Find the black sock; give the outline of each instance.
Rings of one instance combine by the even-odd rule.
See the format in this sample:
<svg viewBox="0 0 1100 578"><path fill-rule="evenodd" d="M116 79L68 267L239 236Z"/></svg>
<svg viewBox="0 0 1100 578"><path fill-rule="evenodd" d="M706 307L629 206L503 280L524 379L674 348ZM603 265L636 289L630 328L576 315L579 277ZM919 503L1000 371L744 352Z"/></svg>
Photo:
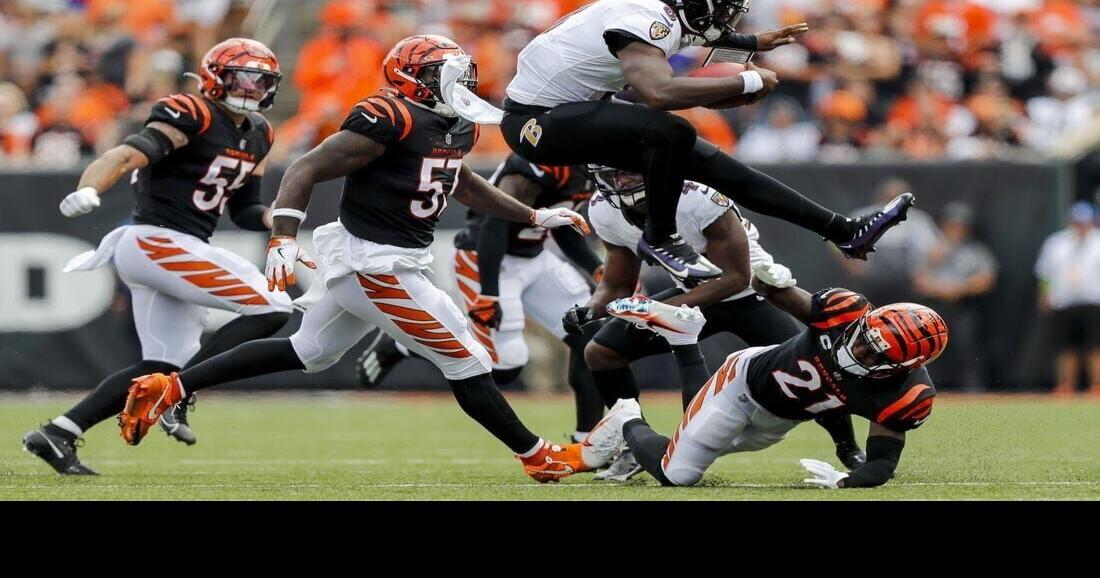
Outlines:
<svg viewBox="0 0 1100 578"><path fill-rule="evenodd" d="M849 446L857 446L851 416L850 414L827 413L814 419L816 422L829 433L835 445L845 444Z"/></svg>
<svg viewBox="0 0 1100 578"><path fill-rule="evenodd" d="M623 430L625 439L639 465L648 473L659 481L664 486L674 486L666 477L661 466L662 461L669 444L669 439L658 434L642 419L634 419L624 423Z"/></svg>
<svg viewBox="0 0 1100 578"><path fill-rule="evenodd" d="M531 450L539 442L539 437L528 430L516 415L488 373L459 380L448 380L459 405L466 413L516 454L522 454Z"/></svg>
<svg viewBox="0 0 1100 578"><path fill-rule="evenodd" d="M584 359L584 347L582 343L577 346L570 345L569 370L568 378L569 384L574 391L576 416L576 432L590 432L598 423L603 416L604 410L604 401L596 385L595 380ZM568 337L565 342L571 343Z"/></svg>
<svg viewBox="0 0 1100 578"><path fill-rule="evenodd" d="M104 420L117 415L122 411L133 379L151 373L170 373L177 370L178 366L158 361L144 361L117 372L107 377L89 394L63 415L85 431ZM66 431L70 437L74 436Z"/></svg>
<svg viewBox="0 0 1100 578"><path fill-rule="evenodd" d="M233 348L242 343L271 336L284 326L291 314L287 313L274 312L266 314L250 316L241 316L224 325L203 343L202 347L184 366L185 370Z"/></svg>
<svg viewBox="0 0 1100 578"><path fill-rule="evenodd" d="M591 370L592 377L605 406L610 409L618 399L638 398L640 394L640 387L631 369L630 366L608 370Z"/></svg>
<svg viewBox="0 0 1100 578"><path fill-rule="evenodd" d="M779 181L738 161L722 152L703 159L694 156L692 169L688 172L688 178L715 188L747 209L784 220L817 233L832 241L846 241L854 235L853 226L841 215L820 205Z"/></svg>
<svg viewBox="0 0 1100 578"><path fill-rule="evenodd" d="M304 370L305 367L292 346L289 338L272 338L246 342L230 350L180 372L179 376L186 394L190 394L208 387L240 379L290 370Z"/></svg>
<svg viewBox="0 0 1100 578"><path fill-rule="evenodd" d="M700 347L697 343L689 345L675 345L671 347L675 356L681 380L683 406L684 410L710 377L710 373Z"/></svg>

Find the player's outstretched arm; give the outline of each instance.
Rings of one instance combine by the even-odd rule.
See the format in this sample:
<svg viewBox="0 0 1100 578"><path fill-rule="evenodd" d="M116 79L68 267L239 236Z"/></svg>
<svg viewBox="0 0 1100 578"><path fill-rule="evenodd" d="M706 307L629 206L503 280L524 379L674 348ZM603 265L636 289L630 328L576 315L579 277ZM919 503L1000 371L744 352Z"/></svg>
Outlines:
<svg viewBox="0 0 1100 578"><path fill-rule="evenodd" d="M385 152L385 146L367 136L348 130L342 130L325 139L322 143L291 164L284 175L278 195L272 207L272 235L268 245L265 273L270 290L286 291L287 286L295 284L294 265L299 262L311 268L317 267L298 246L296 237L316 184L344 176L368 165Z"/></svg>
<svg viewBox="0 0 1100 578"><path fill-rule="evenodd" d="M385 146L367 136L348 130L341 130L327 138L320 144L292 163L285 173L276 199L272 206L274 210L287 209L304 213L307 208L316 184L345 176L370 164L385 152ZM272 236L296 236L302 219L291 216L276 215L273 219Z"/></svg>
<svg viewBox="0 0 1100 578"><path fill-rule="evenodd" d="M563 208L534 210L495 187L464 164L459 172L459 179L453 194L454 198L468 207L477 211L509 221L529 224L550 229L565 226L571 226L584 234L590 233L589 226L583 217L573 211Z"/></svg>
<svg viewBox="0 0 1100 578"><path fill-rule="evenodd" d="M604 267L604 274L587 305L593 312L593 319L601 318L607 315L606 308L607 304L617 299L629 297L633 295L638 284L641 267L641 261L633 252L624 247L605 243L606 251L606 259Z"/></svg>
<svg viewBox="0 0 1100 578"><path fill-rule="evenodd" d="M719 302L746 289L749 285L751 275L749 261L749 249L746 231L734 212L727 211L702 231L707 242L706 249L707 258L723 271L721 276L696 287L689 291L665 300L667 304L676 306L683 305L705 307Z"/></svg>
<svg viewBox="0 0 1100 578"><path fill-rule="evenodd" d="M778 84L778 79L774 72L764 69L755 69L736 76L722 77L675 77L663 51L651 45L641 42L631 42L617 52L625 78L647 106L659 110L680 110L709 105L740 95L771 92Z"/></svg>
<svg viewBox="0 0 1100 578"><path fill-rule="evenodd" d="M804 459L799 462L813 476L803 482L827 489L834 489L864 487L876 487L884 484L891 479L900 460L905 440L905 433L895 431L877 423L871 422L867 443L867 462L849 473L840 472L826 462L810 459Z"/></svg>
<svg viewBox="0 0 1100 578"><path fill-rule="evenodd" d="M126 138L124 143L112 148L88 165L82 174L76 191L67 195L60 205L61 212L69 218L89 213L100 205L99 195L114 186L121 177L137 169L143 168L158 161L172 151L188 144L188 137L178 129L162 122L151 122L141 131Z"/></svg>
<svg viewBox="0 0 1100 578"><path fill-rule="evenodd" d="M812 295L796 285L797 281L793 278L789 269L778 263L756 264L752 269L753 274L752 287L755 292L764 297L773 305L790 314L803 323L809 324L811 320L812 306Z"/></svg>

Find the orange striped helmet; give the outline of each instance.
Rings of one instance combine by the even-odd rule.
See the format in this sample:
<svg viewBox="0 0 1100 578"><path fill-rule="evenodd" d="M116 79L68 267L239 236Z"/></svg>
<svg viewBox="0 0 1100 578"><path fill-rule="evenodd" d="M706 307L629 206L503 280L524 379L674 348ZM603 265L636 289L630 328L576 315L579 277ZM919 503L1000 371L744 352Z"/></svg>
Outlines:
<svg viewBox="0 0 1100 578"><path fill-rule="evenodd" d="M233 111L243 114L250 111L261 111L269 109L274 102L279 83L282 77L279 64L273 52L261 42L245 38L230 38L215 45L203 57L200 67L201 93L209 100L222 102Z"/></svg>
<svg viewBox="0 0 1100 578"><path fill-rule="evenodd" d="M414 35L406 38L395 44L383 62L383 72L388 83L401 94L413 101L431 104L443 101L440 89L440 70L447 56L466 54L458 44L448 38L437 35ZM472 91L477 89L477 66L472 62L467 72L459 81Z"/></svg>
<svg viewBox="0 0 1100 578"><path fill-rule="evenodd" d="M936 359L943 351L948 341L948 328L941 316L930 308L915 303L897 303L872 310L849 328L842 342L838 344L835 353L838 362L845 370L855 374L879 378L911 372Z"/></svg>

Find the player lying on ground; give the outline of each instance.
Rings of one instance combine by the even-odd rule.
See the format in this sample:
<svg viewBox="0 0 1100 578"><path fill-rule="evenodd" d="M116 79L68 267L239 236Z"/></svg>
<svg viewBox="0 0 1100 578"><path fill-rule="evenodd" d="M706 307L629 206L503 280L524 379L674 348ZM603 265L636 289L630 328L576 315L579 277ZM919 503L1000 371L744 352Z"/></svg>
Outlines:
<svg viewBox="0 0 1100 578"><path fill-rule="evenodd" d="M246 341L269 336L283 326L292 307L285 293L271 291L257 267L235 254L206 244L226 206L238 227L265 232L271 227L270 208L260 203L260 183L265 159L273 140L273 129L260 112L272 106L281 76L275 55L260 42L234 37L208 50L201 64L201 96L179 93L156 101L143 129L90 164L81 176L77 191L65 197L59 208L67 218L87 214L100 205L99 195L129 173L137 202L132 225L120 227L105 237L97 250L74 258L65 270L91 270L113 260L116 271L131 292L134 321L142 349L142 361L105 378L94 391L67 412L24 436L24 447L62 474L95 474L76 458L76 441L88 429L121 411L132 379L153 372L168 373L209 358ZM196 441L185 420L186 404L162 416L162 427L179 440L192 445ZM217 331L200 349L200 340L208 307L242 315Z"/></svg>
<svg viewBox="0 0 1100 578"><path fill-rule="evenodd" d="M464 296L474 335L486 348L492 360L494 381L502 385L515 380L528 362L529 352L523 334L526 316L566 343L570 350L568 380L576 399L576 422L572 441L581 441L603 417L604 406L584 359L584 340L577 336L567 334L562 325L562 317L571 306L588 301L591 295L589 283L573 266L544 248L548 229L510 221L468 210L466 227L455 238L454 269L457 283ZM588 202L594 188L584 167L554 167L533 165L512 153L494 172L489 182L517 200L535 209L561 207L577 210ZM410 352L381 333L360 358L357 367L363 385L374 388L399 362L410 357ZM549 231L566 258L591 277L599 277L602 262L580 234L567 226Z"/></svg>
<svg viewBox="0 0 1100 578"><path fill-rule="evenodd" d="M603 240L607 250L605 274L590 301L569 311L564 324L574 334L594 335L585 348L585 357L607 408L620 399L637 399L641 391L629 363L670 350L668 343L650 331L616 318L605 323L592 321L607 317L607 303L633 295L641 269L636 247L649 206L647 193L640 175L607 167L590 167L600 192L590 202L589 219L595 233ZM794 318L765 301L749 287L752 265L771 264L774 259L759 243L759 232L732 201L714 189L689 181L685 185L676 215L678 234L698 252L706 255L723 270L719 278L689 287L673 277L679 286L651 297L672 305L700 306L707 319L701 338L725 332L734 333L750 346L777 345L801 331ZM819 417L818 422L830 432L842 462L852 469L862 464L864 457L856 441L849 416L830 413ZM642 470L628 449L596 478L623 482ZM684 406L697 394L699 383L681 383Z"/></svg>
<svg viewBox="0 0 1100 578"><path fill-rule="evenodd" d="M886 483L893 475L901 455L907 431L917 428L929 417L936 392L925 366L939 356L948 342L947 328L939 314L922 305L900 303L873 309L863 296L843 289L827 289L812 295L797 287L787 268L776 264L755 266L753 287L775 305L807 323L807 330L780 345L749 348L732 354L708 381L708 371L697 348L697 336L705 322L698 309L678 308L641 298L625 299L609 304L609 311L617 317L641 323L666 338L674 346L682 379L704 385L686 409L671 439L657 434L641 417L626 421L622 434L641 465L664 485L694 486L718 457L732 452L759 451L780 442L797 425L825 413L851 413L871 420L867 449L867 462L849 473L839 472L826 462L808 459L800 461L813 477L804 481L825 488L873 487Z"/></svg>
<svg viewBox="0 0 1100 578"><path fill-rule="evenodd" d="M516 75L507 88L501 130L510 149L531 162L553 165L599 164L643 174L654 209L646 217L643 234L636 245L640 255L682 279L716 278L722 272L677 235L675 217L685 179L711 186L750 210L779 218L811 230L834 242L848 257L865 258L882 232L897 223L913 196L905 194L875 213L852 220L819 205L771 177L749 168L698 137L689 121L668 112L703 106L726 107L754 102L775 89L779 82L774 72L754 67L736 76L712 78L675 77L667 59L690 46L724 43L731 38L748 50L767 51L795 42L795 37L809 30L805 23L752 35L733 35L733 27L748 8L747 0L599 0L575 11L532 40L518 56ZM608 98L628 86L641 98L641 106Z"/></svg>
<svg viewBox="0 0 1100 578"><path fill-rule="evenodd" d="M430 283L424 272L431 262L430 243L449 194L473 209L512 221L550 228L571 226L589 232L583 217L565 208L533 210L496 189L461 162L476 142L477 126L457 116L440 100L438 74L445 57L465 54L455 42L439 36L413 36L396 43L383 63L391 94L367 98L354 106L339 131L291 165L285 175L276 201L266 269L269 286L283 290L294 282L294 263L307 260L295 239L316 183L347 176L338 221L314 230L314 244L318 253L320 301L309 305L299 329L291 338L255 340L177 374L156 373L134 382L120 420L124 440L136 445L160 413L188 393L237 379L290 370L320 371L332 365L374 328L380 328L410 350L433 362L445 375L461 408L518 455L528 476L547 482L596 466L607 459L590 461L592 447L552 445L526 429L491 379L491 362L488 353L469 330L465 317L447 294ZM476 85L476 68L471 64L463 80L472 90Z"/></svg>

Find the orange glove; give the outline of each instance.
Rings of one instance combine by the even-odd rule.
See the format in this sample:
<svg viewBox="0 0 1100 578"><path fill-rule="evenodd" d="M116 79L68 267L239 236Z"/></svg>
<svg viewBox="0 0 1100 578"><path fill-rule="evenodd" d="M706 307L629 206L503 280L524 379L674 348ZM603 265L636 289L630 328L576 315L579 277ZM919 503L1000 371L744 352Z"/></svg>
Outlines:
<svg viewBox="0 0 1100 578"><path fill-rule="evenodd" d="M499 298L495 296L478 295L475 301L469 304L468 309L468 315L477 324L488 328L495 329L499 327L502 319L502 310L499 302Z"/></svg>

